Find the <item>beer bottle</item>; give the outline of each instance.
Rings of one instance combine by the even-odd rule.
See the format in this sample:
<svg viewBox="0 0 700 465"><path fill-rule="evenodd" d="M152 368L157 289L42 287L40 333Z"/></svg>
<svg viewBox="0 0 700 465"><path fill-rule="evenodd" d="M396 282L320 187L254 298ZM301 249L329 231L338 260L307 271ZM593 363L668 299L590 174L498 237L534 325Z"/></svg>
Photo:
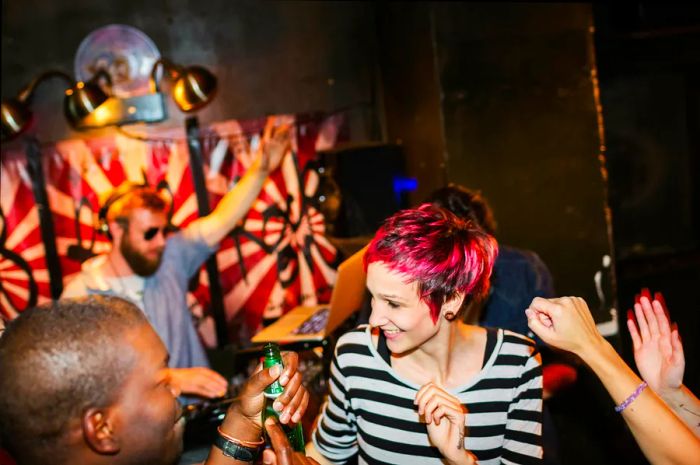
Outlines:
<svg viewBox="0 0 700 465"><path fill-rule="evenodd" d="M284 390L278 380L276 380L266 388L264 392L266 398L265 405L261 415L263 426L267 417L274 416L286 434L291 446L295 451L304 452L305 448L304 436L301 421L295 425L279 423L279 413L272 407L275 400ZM263 352L264 354L263 367L268 368L278 364L283 369L282 359L279 345L275 343L269 343L264 346ZM266 440L269 445L269 439L266 435Z"/></svg>

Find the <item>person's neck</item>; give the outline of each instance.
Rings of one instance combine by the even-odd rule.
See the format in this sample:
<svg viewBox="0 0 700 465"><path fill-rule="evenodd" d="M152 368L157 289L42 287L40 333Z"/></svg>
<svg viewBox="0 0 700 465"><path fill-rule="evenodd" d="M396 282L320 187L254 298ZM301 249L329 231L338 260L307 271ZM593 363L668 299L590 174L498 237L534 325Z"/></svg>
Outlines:
<svg viewBox="0 0 700 465"><path fill-rule="evenodd" d="M430 370L434 377L433 382L443 386L449 383L462 368L458 360L458 355L463 351L460 349L466 345L469 334L468 326L460 321L449 322L443 319L437 323L441 325L441 327L436 335L414 351L410 356L418 366L425 367L435 367Z"/></svg>
<svg viewBox="0 0 700 465"><path fill-rule="evenodd" d="M134 272L124 257L119 251L117 247L113 247L107 257L107 261L105 269L106 274L113 277L118 277L118 278L131 276L135 274Z"/></svg>

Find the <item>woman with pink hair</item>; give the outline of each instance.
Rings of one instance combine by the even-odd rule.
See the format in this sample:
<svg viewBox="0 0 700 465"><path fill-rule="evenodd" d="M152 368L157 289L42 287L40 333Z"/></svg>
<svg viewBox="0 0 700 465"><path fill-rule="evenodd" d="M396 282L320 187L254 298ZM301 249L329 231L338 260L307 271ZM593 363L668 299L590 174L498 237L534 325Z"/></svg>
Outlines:
<svg viewBox="0 0 700 465"><path fill-rule="evenodd" d="M361 326L339 338L331 367L330 392L307 452L322 463L343 463L358 454L358 463L433 464L469 464L540 463L542 458L541 437L542 383L540 355L532 341L508 330L484 328L465 324L460 317L465 304L486 294L497 248L495 239L476 226L439 207L425 204L416 209L402 211L389 218L375 235L365 254L368 288L372 296L372 310L368 325Z"/></svg>

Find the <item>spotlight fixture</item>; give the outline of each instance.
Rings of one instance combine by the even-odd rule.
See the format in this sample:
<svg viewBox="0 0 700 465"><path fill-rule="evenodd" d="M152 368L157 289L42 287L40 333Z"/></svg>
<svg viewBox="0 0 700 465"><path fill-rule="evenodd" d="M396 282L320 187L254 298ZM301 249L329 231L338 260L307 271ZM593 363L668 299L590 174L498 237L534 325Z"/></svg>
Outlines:
<svg viewBox="0 0 700 465"><path fill-rule="evenodd" d="M159 93L160 89L161 79L159 79L159 72L161 67L168 74L173 83L171 92L174 100L181 111L188 113L196 111L207 105L213 98L217 89L217 79L213 74L203 67L195 65L195 66L184 67L173 63L166 59L162 59L157 60L152 69L150 82L152 92Z"/></svg>
<svg viewBox="0 0 700 465"><path fill-rule="evenodd" d="M87 82L74 83L73 79L65 72L58 70L49 70L37 76L14 97L3 101L0 108L1 126L1 137L3 141L12 139L24 131L30 124L32 117L30 107L36 88L46 80L57 77L62 79L67 85L64 100L64 114L73 127L84 117L89 114L107 100L108 96L97 84L97 79L104 77L109 82L109 75L103 71L98 72L94 78Z"/></svg>

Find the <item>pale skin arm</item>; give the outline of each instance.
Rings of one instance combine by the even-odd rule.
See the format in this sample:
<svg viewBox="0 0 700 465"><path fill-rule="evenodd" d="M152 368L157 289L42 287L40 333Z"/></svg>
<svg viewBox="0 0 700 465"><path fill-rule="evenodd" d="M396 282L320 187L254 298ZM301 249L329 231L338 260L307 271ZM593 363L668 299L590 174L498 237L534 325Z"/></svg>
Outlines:
<svg viewBox="0 0 700 465"><path fill-rule="evenodd" d="M635 362L642 377L649 385L693 431L696 436L700 438L700 401L682 382L685 365L683 348L677 328L672 328L660 296L652 301L648 293L644 293L634 307L634 316L628 315L627 323L633 343Z"/></svg>
<svg viewBox="0 0 700 465"><path fill-rule="evenodd" d="M260 192L270 172L275 170L290 147L290 126L286 124L275 127L276 119L271 117L267 121L256 158L245 174L238 182L220 201L214 210L208 215L191 222L186 228L184 233L187 237L200 238L211 247L219 243L235 226L245 216Z"/></svg>
<svg viewBox="0 0 700 465"><path fill-rule="evenodd" d="M612 347L598 332L587 305L584 300L576 297L565 297L557 299L535 298L526 312L529 326L542 340L555 347L570 351L582 358L599 378L615 403L619 405L638 388L641 381L619 356ZM652 390L647 388L623 411L622 415L647 459L654 465L669 464L678 464L689 465L696 463L700 453L700 442L693 433L664 403Z"/></svg>

